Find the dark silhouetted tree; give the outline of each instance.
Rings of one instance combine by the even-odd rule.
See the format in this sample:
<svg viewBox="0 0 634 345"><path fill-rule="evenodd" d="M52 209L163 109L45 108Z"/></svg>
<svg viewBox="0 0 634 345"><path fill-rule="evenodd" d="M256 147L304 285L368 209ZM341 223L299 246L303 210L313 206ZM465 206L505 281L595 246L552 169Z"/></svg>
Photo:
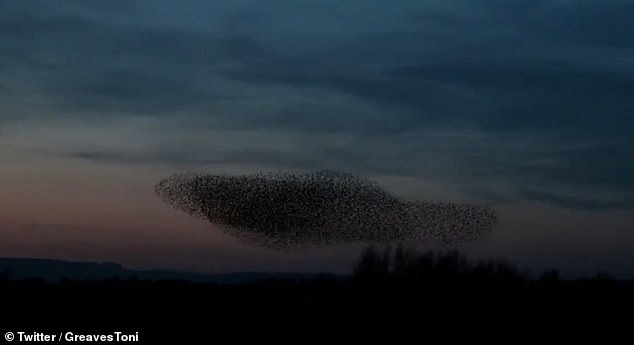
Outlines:
<svg viewBox="0 0 634 345"><path fill-rule="evenodd" d="M354 276L362 280L371 280L384 279L388 277L390 269L390 261L389 246L382 254L375 246L370 246L364 250L359 261L353 271Z"/></svg>

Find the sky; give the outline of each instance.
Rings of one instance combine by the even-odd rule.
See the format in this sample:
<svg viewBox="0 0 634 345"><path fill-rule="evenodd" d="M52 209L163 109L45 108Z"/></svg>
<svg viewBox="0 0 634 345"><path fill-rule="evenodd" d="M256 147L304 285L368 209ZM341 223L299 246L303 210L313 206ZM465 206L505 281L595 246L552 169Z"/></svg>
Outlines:
<svg viewBox="0 0 634 345"><path fill-rule="evenodd" d="M211 225L173 209L154 196L153 187L163 176L188 171L240 174L271 171L302 172L329 169L362 174L382 184L396 196L426 200L479 203L497 208L501 221L490 237L457 247L473 257L504 257L537 271L552 266L571 276L607 270L620 277L634 277L634 99L634 3L628 0L463 0L447 1L321 0L185 0L98 0L0 1L0 256L39 257L86 261L113 261L131 268L164 268L206 272L257 271L349 271L364 244L313 249L302 253L283 253L241 244Z"/></svg>

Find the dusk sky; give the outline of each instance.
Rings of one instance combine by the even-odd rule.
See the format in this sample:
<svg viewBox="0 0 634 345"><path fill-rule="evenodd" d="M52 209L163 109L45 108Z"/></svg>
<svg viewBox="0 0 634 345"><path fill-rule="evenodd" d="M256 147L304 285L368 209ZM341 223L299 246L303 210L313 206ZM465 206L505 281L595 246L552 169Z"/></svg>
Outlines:
<svg viewBox="0 0 634 345"><path fill-rule="evenodd" d="M130 268L160 268L207 272L256 271L349 271L365 244L284 253L242 244L208 223L171 208L154 195L153 186L164 177L180 172L203 171L212 173L301 172L329 169L362 174L380 183L395 195L423 200L465 202L491 205L499 211L500 223L489 237L456 247L475 257L504 257L537 271L556 266L565 275L591 274L606 269L619 277L634 278L634 4L631 0L460 0L456 1L314 0L222 0L0 1L0 257L34 257L86 261L113 261Z"/></svg>

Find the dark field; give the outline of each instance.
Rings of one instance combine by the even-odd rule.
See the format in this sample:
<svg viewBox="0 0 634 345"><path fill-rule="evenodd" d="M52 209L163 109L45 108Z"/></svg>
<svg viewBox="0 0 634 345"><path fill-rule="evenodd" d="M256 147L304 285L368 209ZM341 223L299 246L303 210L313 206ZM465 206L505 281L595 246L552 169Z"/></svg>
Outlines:
<svg viewBox="0 0 634 345"><path fill-rule="evenodd" d="M237 342L270 341L299 342L335 339L391 341L402 338L435 343L480 339L510 343L551 339L569 340L575 338L603 340L620 334L631 321L631 308L634 304L634 282L614 280L606 272L587 279L560 280L556 271L548 271L534 278L519 273L518 269L504 260L470 263L457 252L418 254L401 248L391 252L367 249L351 276L318 275L310 278L264 279L248 283L232 284L199 283L171 280L156 281L135 279L69 280L53 283L38 279L12 280L7 270L0 284L3 301L3 331L15 328L39 330L73 330L80 332L116 330L138 332L142 343L182 343L186 338L195 343L214 343L228 337Z"/></svg>

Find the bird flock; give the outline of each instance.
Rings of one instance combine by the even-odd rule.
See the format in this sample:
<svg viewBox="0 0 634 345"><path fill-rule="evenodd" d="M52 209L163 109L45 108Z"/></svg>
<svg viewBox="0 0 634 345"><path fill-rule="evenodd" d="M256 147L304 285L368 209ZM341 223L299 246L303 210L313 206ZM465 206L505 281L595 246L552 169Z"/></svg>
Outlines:
<svg viewBox="0 0 634 345"><path fill-rule="evenodd" d="M155 191L161 199L176 208L217 225L220 229L242 241L265 247L283 250L357 242L418 242L439 241L453 243L477 239L491 231L497 221L496 212L491 208L474 205L405 200L393 196L376 183L366 178L346 173L325 170L306 174L275 173L244 175L213 175L201 173L190 173L173 175L162 180L155 186Z"/></svg>

